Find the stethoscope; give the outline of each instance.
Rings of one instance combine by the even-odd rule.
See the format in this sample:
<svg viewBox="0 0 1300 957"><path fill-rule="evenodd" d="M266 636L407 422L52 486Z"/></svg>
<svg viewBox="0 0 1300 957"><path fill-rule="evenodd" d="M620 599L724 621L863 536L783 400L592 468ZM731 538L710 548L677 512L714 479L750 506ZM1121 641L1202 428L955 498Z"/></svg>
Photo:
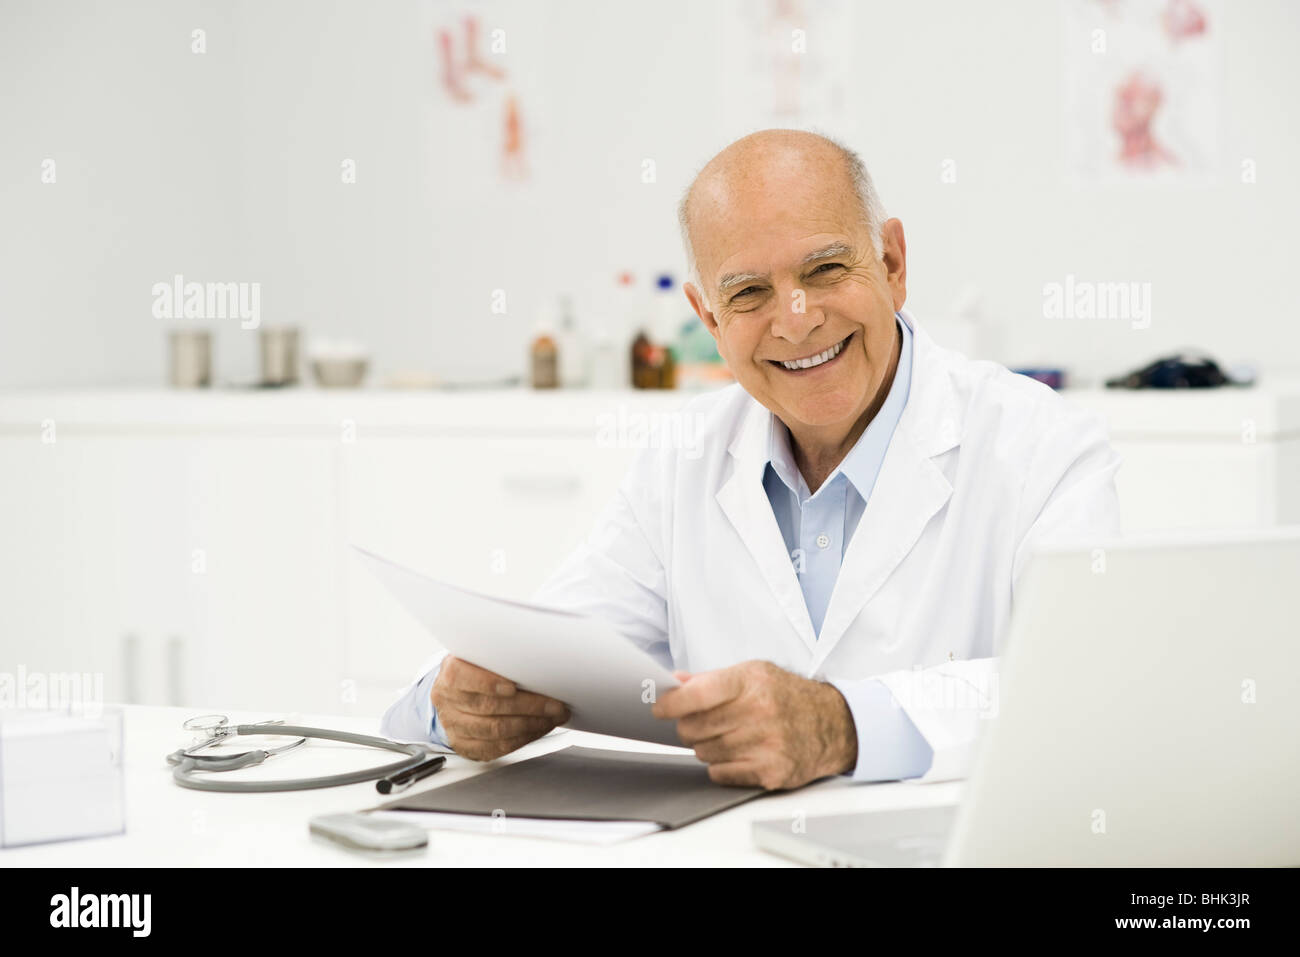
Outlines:
<svg viewBox="0 0 1300 957"><path fill-rule="evenodd" d="M180 786L199 790L233 792L269 792L323 788L378 780L381 792L386 793L423 776L420 772L428 767L437 768L445 759L423 744L396 742L383 738L333 730L286 725L281 720L231 726L225 715L211 714L192 717L183 723L183 730L199 736L200 740L167 756L168 763L174 766L173 779ZM286 753L304 745L308 738L323 739L399 752L409 756L403 760L379 767L319 777L268 781L228 781L195 776L196 772L225 772L260 765L271 756ZM224 755L201 754L232 736L283 735L297 738L285 744Z"/></svg>

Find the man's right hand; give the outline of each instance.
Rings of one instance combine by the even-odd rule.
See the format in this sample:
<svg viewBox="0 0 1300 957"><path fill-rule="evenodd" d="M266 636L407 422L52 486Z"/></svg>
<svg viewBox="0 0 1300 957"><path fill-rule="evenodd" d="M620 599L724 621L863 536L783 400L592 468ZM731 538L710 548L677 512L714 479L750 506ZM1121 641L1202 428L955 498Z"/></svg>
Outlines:
<svg viewBox="0 0 1300 957"><path fill-rule="evenodd" d="M446 732L447 742L459 755L481 761L496 759L544 735L571 718L568 709L561 701L542 695L519 690L511 680L449 655L444 661L430 693L430 699Z"/></svg>

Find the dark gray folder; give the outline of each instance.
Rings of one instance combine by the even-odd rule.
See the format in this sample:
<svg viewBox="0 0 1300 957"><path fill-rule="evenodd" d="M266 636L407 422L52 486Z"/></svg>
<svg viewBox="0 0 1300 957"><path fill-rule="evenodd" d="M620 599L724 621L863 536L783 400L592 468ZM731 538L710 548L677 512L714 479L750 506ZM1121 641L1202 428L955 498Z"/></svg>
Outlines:
<svg viewBox="0 0 1300 957"><path fill-rule="evenodd" d="M709 779L706 766L694 756L636 753L574 746L508 765L381 805L383 809L491 815L497 808L508 817L584 820L638 820L655 822L666 828L677 828L762 795L763 789L718 786Z"/></svg>

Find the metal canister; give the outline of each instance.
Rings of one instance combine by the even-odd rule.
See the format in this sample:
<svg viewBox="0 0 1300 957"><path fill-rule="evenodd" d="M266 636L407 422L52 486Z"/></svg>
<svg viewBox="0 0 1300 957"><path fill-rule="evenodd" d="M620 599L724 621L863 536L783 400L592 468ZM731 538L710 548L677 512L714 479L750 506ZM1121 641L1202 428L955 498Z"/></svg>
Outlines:
<svg viewBox="0 0 1300 957"><path fill-rule="evenodd" d="M211 381L211 334L208 330L190 329L173 329L169 335L169 383L174 388L196 388L209 386Z"/></svg>
<svg viewBox="0 0 1300 957"><path fill-rule="evenodd" d="M299 329L292 327L261 328L260 335L261 385L266 386L279 386L296 384L299 379Z"/></svg>

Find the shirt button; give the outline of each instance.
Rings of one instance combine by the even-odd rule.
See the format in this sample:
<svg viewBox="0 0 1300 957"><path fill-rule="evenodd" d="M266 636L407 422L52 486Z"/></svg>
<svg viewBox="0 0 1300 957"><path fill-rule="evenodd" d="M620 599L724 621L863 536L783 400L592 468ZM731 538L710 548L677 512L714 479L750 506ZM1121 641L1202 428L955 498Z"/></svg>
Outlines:
<svg viewBox="0 0 1300 957"><path fill-rule="evenodd" d="M817 547L824 549L828 547L830 543L829 536L822 534L817 537L816 541Z"/></svg>

